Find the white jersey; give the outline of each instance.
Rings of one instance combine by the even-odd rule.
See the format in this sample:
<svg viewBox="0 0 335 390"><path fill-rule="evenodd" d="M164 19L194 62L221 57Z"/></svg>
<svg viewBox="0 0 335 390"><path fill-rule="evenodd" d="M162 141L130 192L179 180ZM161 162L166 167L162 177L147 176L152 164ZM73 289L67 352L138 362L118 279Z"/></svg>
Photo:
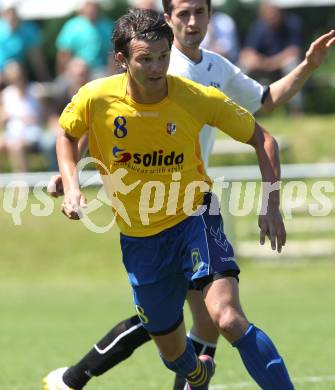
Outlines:
<svg viewBox="0 0 335 390"><path fill-rule="evenodd" d="M174 46L172 46L170 64L168 73L185 77L206 86L211 86L216 87L241 106L253 113L259 110L262 104L261 100L264 92L264 87L257 82L246 75L237 67L223 57L213 52L202 49L202 59L200 63L195 63ZM214 144L216 130L212 127L205 125L201 131L200 136L200 140L202 155L205 165L208 166L208 159Z"/></svg>

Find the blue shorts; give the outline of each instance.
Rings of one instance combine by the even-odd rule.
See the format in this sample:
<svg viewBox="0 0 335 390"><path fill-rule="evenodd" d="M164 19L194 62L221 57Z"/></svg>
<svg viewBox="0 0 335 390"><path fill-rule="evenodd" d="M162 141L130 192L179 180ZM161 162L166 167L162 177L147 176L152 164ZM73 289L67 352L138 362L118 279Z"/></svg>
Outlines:
<svg viewBox="0 0 335 390"><path fill-rule="evenodd" d="M183 318L183 307L188 288L190 282L201 288L218 277L227 276L237 277L240 271L235 261L233 248L224 234L223 222L215 195L209 193L204 196L204 204L208 207L202 215L190 216L180 223L155 235L147 237L131 237L121 234L121 244L123 259L133 291L133 295L137 313L148 332L156 335L169 333L178 327ZM212 200L211 209L209 206Z"/></svg>

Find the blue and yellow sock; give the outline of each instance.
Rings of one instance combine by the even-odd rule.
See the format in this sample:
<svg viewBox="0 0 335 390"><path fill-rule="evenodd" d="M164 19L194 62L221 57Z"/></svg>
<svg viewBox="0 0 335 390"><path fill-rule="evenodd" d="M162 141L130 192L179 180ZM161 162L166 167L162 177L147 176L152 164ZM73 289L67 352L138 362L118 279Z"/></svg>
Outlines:
<svg viewBox="0 0 335 390"><path fill-rule="evenodd" d="M208 377L208 373L207 368L200 360L201 359L197 358L197 366L195 370L187 375L186 379L189 384L193 387L198 387L204 385L207 381Z"/></svg>
<svg viewBox="0 0 335 390"><path fill-rule="evenodd" d="M191 341L187 338L186 348L183 354L176 359L176 360L172 362L165 360L162 356L162 359L167 368L186 378L189 383L194 386L200 386L204 384L207 380L208 375L206 366L202 363L196 355L194 347Z"/></svg>

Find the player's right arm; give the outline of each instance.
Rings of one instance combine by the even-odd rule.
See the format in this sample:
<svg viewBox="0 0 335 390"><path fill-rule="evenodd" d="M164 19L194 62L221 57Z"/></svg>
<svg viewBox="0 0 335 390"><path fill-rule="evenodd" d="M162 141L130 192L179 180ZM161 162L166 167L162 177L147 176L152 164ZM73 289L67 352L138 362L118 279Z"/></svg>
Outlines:
<svg viewBox="0 0 335 390"><path fill-rule="evenodd" d="M81 215L80 208L85 207L86 203L85 197L80 190L79 181L77 171L77 164L79 160L78 145L79 139L88 132L89 126L89 91L83 86L65 108L60 118L60 124L63 130L57 137L56 147L58 162L64 190L64 201L62 207L62 211L69 219L79 219Z"/></svg>
<svg viewBox="0 0 335 390"><path fill-rule="evenodd" d="M62 180L61 174L56 174L51 177L48 184L47 189L48 194L53 197L57 198L64 195L63 181ZM86 132L78 141L77 147L78 149L78 153L79 159L83 157L86 153L88 148L88 135Z"/></svg>
<svg viewBox="0 0 335 390"><path fill-rule="evenodd" d="M78 160L78 139L71 136L64 131L62 131L57 137L56 147L59 166L63 185L64 195L64 200L62 206L62 211L69 219L80 219L80 208L86 206L86 200L80 189L76 167Z"/></svg>

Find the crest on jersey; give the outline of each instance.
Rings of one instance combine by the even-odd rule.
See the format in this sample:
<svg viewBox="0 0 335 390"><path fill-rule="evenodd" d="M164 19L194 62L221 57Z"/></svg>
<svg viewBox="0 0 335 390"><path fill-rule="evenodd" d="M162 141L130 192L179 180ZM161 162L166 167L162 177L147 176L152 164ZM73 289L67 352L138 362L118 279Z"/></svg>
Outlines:
<svg viewBox="0 0 335 390"><path fill-rule="evenodd" d="M167 123L167 125L166 130L169 135L174 135L176 132L176 123Z"/></svg>
<svg viewBox="0 0 335 390"><path fill-rule="evenodd" d="M203 263L200 252L201 251L197 248L195 248L191 250L191 256L193 268L193 273L197 272L201 267L202 267Z"/></svg>

